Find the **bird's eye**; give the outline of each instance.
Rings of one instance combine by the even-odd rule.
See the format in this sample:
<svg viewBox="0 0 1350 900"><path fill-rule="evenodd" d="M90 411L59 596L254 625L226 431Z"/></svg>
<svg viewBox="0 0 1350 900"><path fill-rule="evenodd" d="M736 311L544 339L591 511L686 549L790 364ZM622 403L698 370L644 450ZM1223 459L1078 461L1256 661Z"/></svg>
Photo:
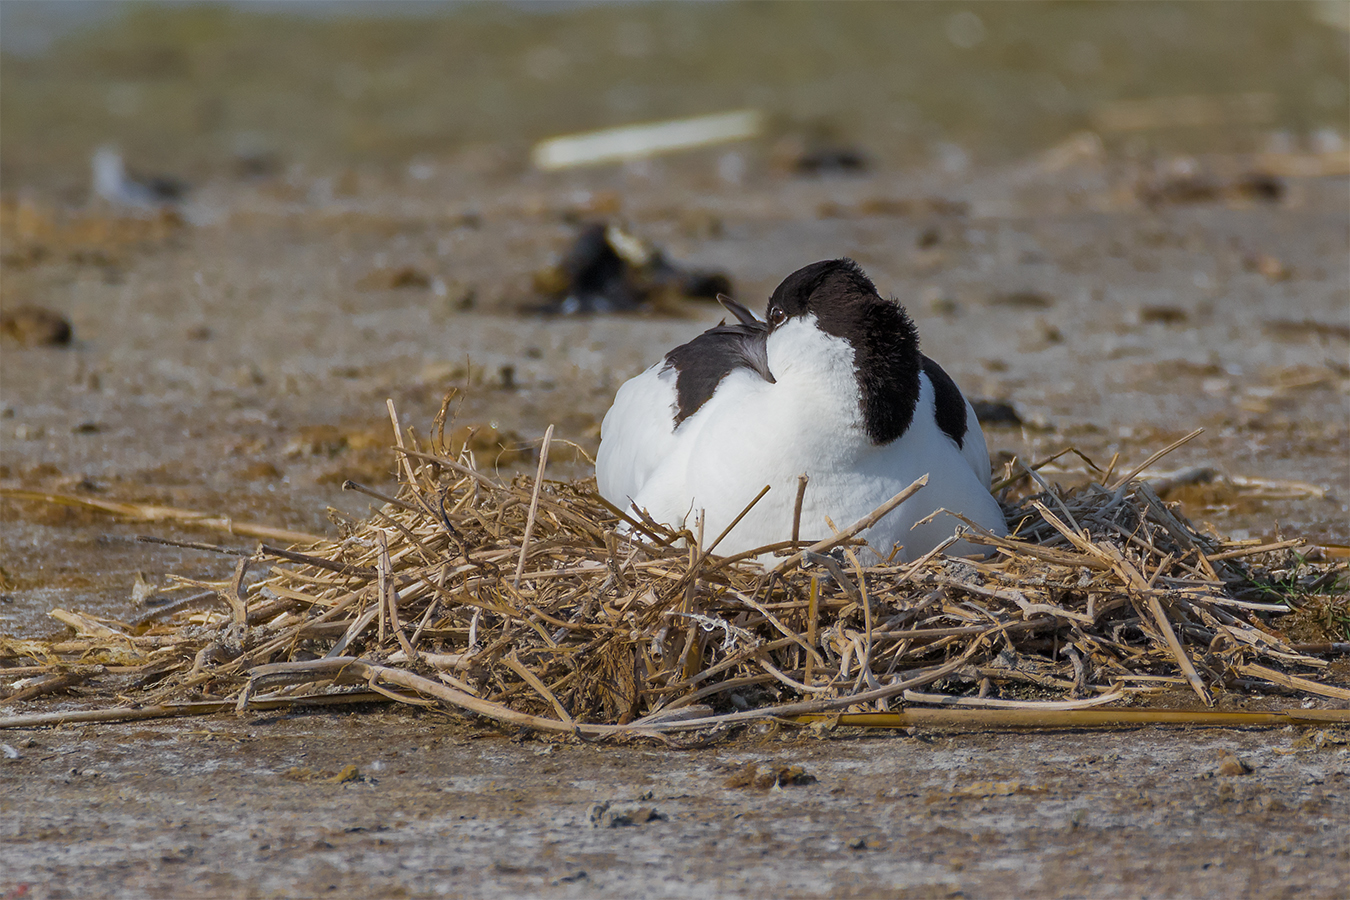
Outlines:
<svg viewBox="0 0 1350 900"><path fill-rule="evenodd" d="M781 307L775 306L770 309L768 315L768 322L771 327L775 327L779 326L785 322L787 317L785 312Z"/></svg>

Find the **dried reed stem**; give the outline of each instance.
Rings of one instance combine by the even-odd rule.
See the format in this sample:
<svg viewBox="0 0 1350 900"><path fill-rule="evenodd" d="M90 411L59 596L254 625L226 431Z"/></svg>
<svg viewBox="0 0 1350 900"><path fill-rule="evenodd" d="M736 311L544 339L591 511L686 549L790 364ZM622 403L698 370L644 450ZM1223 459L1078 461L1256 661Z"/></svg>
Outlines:
<svg viewBox="0 0 1350 900"><path fill-rule="evenodd" d="M793 522L791 536L792 544L797 545L800 541L800 525L805 492L810 478L805 472L798 476L798 484L794 504Z"/></svg>
<svg viewBox="0 0 1350 900"><path fill-rule="evenodd" d="M547 428L541 445L539 461L533 487L528 515L514 578L514 587L518 590L523 572L536 519L543 479L554 427L551 423Z"/></svg>
<svg viewBox="0 0 1350 900"><path fill-rule="evenodd" d="M203 512L172 507L114 501L88 497L0 487L0 496L16 500L39 502L98 511L141 522L171 522L225 532L240 536L306 545L321 542L325 538L307 533L273 527L257 523L244 522Z"/></svg>
<svg viewBox="0 0 1350 900"><path fill-rule="evenodd" d="M1204 429L1200 427L1151 455L1143 462L1108 486L1108 490L1115 490L1127 484L1160 459L1202 434Z"/></svg>
<svg viewBox="0 0 1350 900"><path fill-rule="evenodd" d="M1105 710L1002 710L911 709L898 713L868 713L831 716L817 714L798 717L802 723L826 722L842 726L905 729L919 727L954 728L981 730L1002 729L1035 730L1156 726L1205 727L1273 727L1350 724L1350 710L1332 709L1316 710L1245 711L1241 712L1156 709L1152 710L1123 709Z"/></svg>
<svg viewBox="0 0 1350 900"><path fill-rule="evenodd" d="M785 572L801 563L807 551L822 554L854 537L859 533L875 525L878 521L916 493L928 483L928 475L923 475L897 494L855 523L832 537L823 540L789 557L775 568L780 572Z"/></svg>

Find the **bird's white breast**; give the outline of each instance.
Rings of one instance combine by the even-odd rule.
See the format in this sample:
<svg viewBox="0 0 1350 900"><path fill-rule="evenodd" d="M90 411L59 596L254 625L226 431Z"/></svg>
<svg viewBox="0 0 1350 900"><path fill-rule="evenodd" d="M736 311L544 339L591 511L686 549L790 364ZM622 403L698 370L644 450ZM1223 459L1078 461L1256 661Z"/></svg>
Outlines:
<svg viewBox="0 0 1350 900"><path fill-rule="evenodd" d="M749 368L733 369L699 410L674 428L675 377L672 371L654 366L622 387L604 423L597 472L601 494L622 507L631 501L662 523L691 526L701 510L705 544L719 536L767 484L771 489L718 545L717 553L734 554L790 538L799 474L810 477L801 513L800 533L802 540L820 540L860 519L925 473L930 484L863 535L882 557L901 544L900 558L913 558L950 536L959 522L943 514L927 525L913 526L939 508L955 509L997 533L1005 530L1001 511L988 490L989 469L983 436L970 408L964 450L936 424L934 388L924 374L912 422L904 434L886 445L873 445L865 430L852 346L845 339L825 334L810 316L791 319L769 334L767 349L773 384ZM962 543L950 552L981 552Z"/></svg>

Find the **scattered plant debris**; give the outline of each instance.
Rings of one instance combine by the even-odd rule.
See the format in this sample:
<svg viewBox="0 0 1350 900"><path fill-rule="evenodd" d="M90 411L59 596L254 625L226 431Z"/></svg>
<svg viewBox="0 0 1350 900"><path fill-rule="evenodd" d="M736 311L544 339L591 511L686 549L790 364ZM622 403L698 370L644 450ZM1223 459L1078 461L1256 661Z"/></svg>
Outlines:
<svg viewBox="0 0 1350 900"><path fill-rule="evenodd" d="M432 286L432 277L413 265L377 268L364 275L357 283L357 288L364 290L393 290L409 288L416 289L426 289Z"/></svg>
<svg viewBox="0 0 1350 900"><path fill-rule="evenodd" d="M987 427L1020 427L1025 423L1011 402L999 400L970 399L970 403L980 424Z"/></svg>
<svg viewBox="0 0 1350 900"><path fill-rule="evenodd" d="M64 316L44 308L32 306L22 306L0 313L0 334L27 347L68 345L72 340L73 330L69 322Z"/></svg>
<svg viewBox="0 0 1350 900"><path fill-rule="evenodd" d="M1136 196L1147 206L1152 207L1232 201L1279 203L1287 193L1287 185L1283 178L1273 173L1261 170L1252 170L1230 178L1224 178L1204 171L1189 161L1180 161L1141 179L1135 186Z"/></svg>
<svg viewBox="0 0 1350 900"><path fill-rule="evenodd" d="M597 222L583 225L561 262L534 273L534 289L547 300L538 310L550 314L570 315L640 311L675 312L679 301L685 299L715 300L719 293L732 294L730 278L720 272L686 269L670 262L661 250L619 226Z"/></svg>

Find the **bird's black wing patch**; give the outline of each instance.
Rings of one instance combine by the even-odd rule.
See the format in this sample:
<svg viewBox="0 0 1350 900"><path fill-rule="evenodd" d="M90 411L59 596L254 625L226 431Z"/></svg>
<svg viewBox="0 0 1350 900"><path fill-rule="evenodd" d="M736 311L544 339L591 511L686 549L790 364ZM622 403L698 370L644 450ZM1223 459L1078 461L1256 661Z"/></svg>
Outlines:
<svg viewBox="0 0 1350 900"><path fill-rule="evenodd" d="M956 384L939 365L928 357L923 356L923 368L934 388L936 421L940 428L954 440L959 448L963 448L963 441L968 428L966 404L964 398Z"/></svg>
<svg viewBox="0 0 1350 900"><path fill-rule="evenodd" d="M699 410L711 397L724 377L738 367L750 368L771 384L775 381L767 362L768 326L752 319L733 325L721 324L703 333L693 340L670 351L665 358L666 367L674 369L677 376L676 389L677 401L673 417L676 426Z"/></svg>

